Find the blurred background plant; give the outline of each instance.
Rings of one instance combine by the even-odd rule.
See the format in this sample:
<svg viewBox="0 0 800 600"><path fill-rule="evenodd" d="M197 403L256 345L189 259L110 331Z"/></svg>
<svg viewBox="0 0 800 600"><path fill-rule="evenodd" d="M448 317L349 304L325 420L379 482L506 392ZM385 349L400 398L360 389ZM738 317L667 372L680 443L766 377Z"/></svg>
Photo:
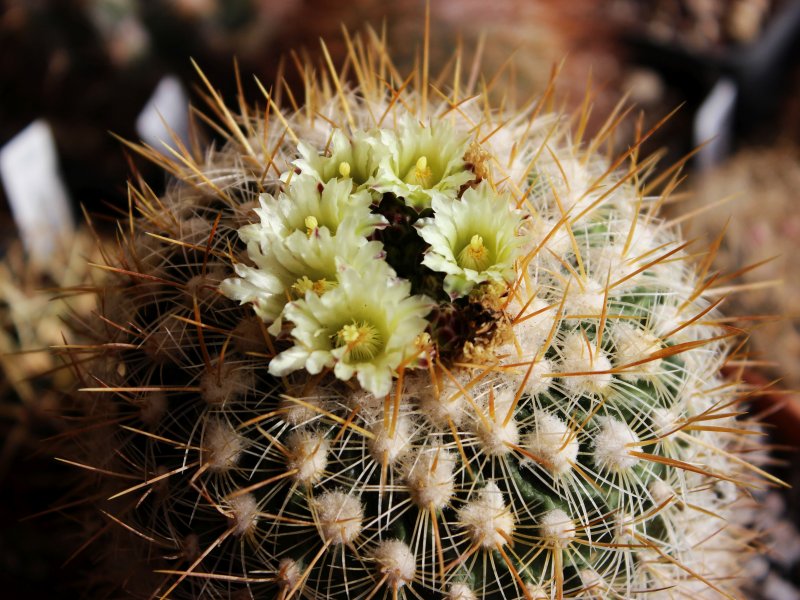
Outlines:
<svg viewBox="0 0 800 600"><path fill-rule="evenodd" d="M98 284L101 274L90 268L87 262L97 258L97 240L83 228L69 238L69 247L59 248L46 263L36 263L27 256L20 241L11 239L3 248L3 258L0 262L0 487L3 491L0 514L0 583L13 594L23 592L37 598L51 593L58 569L67 557L61 544L55 541L70 530L63 517L23 520L36 513L49 511L57 498L70 490L75 478L68 467L54 460L43 444L46 438L50 439L49 448L54 449L54 442L65 428L61 415L62 399L60 391L74 385L73 370L65 369L49 348L79 339L65 331L65 318L85 320L95 307L94 297L83 292L84 287Z"/></svg>

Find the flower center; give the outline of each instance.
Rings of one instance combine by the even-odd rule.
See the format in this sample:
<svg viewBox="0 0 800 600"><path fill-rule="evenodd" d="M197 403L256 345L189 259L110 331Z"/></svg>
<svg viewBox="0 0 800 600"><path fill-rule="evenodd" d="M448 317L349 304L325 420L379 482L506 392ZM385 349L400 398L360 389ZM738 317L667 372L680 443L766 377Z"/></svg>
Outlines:
<svg viewBox="0 0 800 600"><path fill-rule="evenodd" d="M346 347L346 351L343 358L346 362L365 362L374 358L381 349L382 341L381 335L375 327L365 321L359 322L353 321L352 323L344 325L335 335L335 343L337 348Z"/></svg>
<svg viewBox="0 0 800 600"><path fill-rule="evenodd" d="M466 268L481 272L485 270L489 267L491 262L488 250L483 242L483 238L480 235L476 234L471 237L470 243L458 254L458 263L462 268Z"/></svg>
<svg viewBox="0 0 800 600"><path fill-rule="evenodd" d="M349 178L351 171L351 166L347 161L343 161L339 163L338 170L339 173L342 178Z"/></svg>
<svg viewBox="0 0 800 600"><path fill-rule="evenodd" d="M321 295L337 286L337 281L329 281L323 277L318 280L310 280L307 276L303 276L296 281L292 286L293 289L298 297L304 297L307 292L311 291L318 295Z"/></svg>
<svg viewBox="0 0 800 600"><path fill-rule="evenodd" d="M310 238L319 226L319 222L318 222L317 218L312 215L310 215L305 218L304 223L307 230L307 234Z"/></svg>
<svg viewBox="0 0 800 600"><path fill-rule="evenodd" d="M409 170L403 182L410 184L417 184L424 188L429 188L432 182L432 171L428 164L427 156L423 155L418 158L413 168Z"/></svg>

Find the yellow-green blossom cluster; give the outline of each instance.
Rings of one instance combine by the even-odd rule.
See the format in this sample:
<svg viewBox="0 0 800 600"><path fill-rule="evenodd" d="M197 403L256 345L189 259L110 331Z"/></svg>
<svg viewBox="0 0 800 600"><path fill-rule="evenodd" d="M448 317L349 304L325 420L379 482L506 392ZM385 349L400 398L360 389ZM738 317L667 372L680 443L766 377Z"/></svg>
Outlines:
<svg viewBox="0 0 800 600"><path fill-rule="evenodd" d="M256 214L261 220L239 229L240 239L247 244L247 261L235 264L236 277L225 280L220 287L225 296L253 305L256 314L269 324L269 332L292 345L271 361L269 369L276 376L304 368L313 375L328 367L340 379L347 380L355 374L363 387L376 394L387 394L399 367L415 364L414 354L419 354L419 336L431 327L425 317L436 304L434 296L452 300L465 296L477 285L488 283L512 284L516 277L515 266L522 244L522 212L516 209L509 194L500 192L464 159L475 143L446 119L424 124L408 116L399 120L396 129L384 128L352 131L334 130L325 149L298 142L298 157L281 177L283 189L276 195L262 194ZM417 263L438 274L438 289L416 289L412 282L398 277L378 233L392 223L380 212L383 198L395 197L417 215L412 232L422 238L425 248ZM392 257L406 249L393 248Z"/></svg>

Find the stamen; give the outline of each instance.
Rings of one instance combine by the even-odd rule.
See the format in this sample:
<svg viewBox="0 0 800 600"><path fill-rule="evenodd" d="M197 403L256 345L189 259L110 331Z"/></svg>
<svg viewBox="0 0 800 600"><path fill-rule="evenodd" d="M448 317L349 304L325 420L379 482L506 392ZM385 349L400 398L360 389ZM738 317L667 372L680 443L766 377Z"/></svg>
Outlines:
<svg viewBox="0 0 800 600"><path fill-rule="evenodd" d="M335 334L336 338L335 342L337 347L348 347L343 358L346 362L365 362L370 360L376 356L380 350L382 345L381 335L375 327L365 322L359 323L354 321L345 325Z"/></svg>
<svg viewBox="0 0 800 600"><path fill-rule="evenodd" d="M317 295L321 295L337 286L337 281L328 281L325 277L318 280L311 280L305 275L300 278L292 285L292 289L296 292L297 297L303 298L307 292L312 291Z"/></svg>
<svg viewBox="0 0 800 600"><path fill-rule="evenodd" d="M469 244L459 253L458 262L461 267L475 270L480 272L486 270L490 265L490 258L489 253L483 242L483 238L480 235L476 234L472 236Z"/></svg>
<svg viewBox="0 0 800 600"><path fill-rule="evenodd" d="M404 180L406 183L419 185L425 188L430 188L432 181L432 171L428 164L427 156L421 155L417 160L413 168L410 169Z"/></svg>
<svg viewBox="0 0 800 600"><path fill-rule="evenodd" d="M319 227L319 223L317 218L312 215L310 215L305 218L304 223L307 229L307 234L310 238L318 227Z"/></svg>
<svg viewBox="0 0 800 600"><path fill-rule="evenodd" d="M432 172L428 165L427 157L423 155L416 161L415 176L418 183L422 186L426 188L430 186L430 181L432 177Z"/></svg>

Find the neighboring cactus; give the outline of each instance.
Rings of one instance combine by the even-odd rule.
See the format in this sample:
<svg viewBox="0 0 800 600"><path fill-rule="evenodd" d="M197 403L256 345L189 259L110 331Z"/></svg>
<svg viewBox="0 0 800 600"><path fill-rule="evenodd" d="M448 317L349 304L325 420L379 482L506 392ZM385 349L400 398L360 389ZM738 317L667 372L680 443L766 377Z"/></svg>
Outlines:
<svg viewBox="0 0 800 600"><path fill-rule="evenodd" d="M790 145L779 145L773 148L744 149L725 163L693 181L692 200L681 208L694 216L687 228L689 235L718 237L724 224L725 233L716 262L716 267L730 271L741 269L742 275L727 305L738 314L750 314L784 316L780 319L765 319L752 329L750 350L758 355L763 375L779 377L782 388L794 390L800 389L800 373L796 367L800 358L800 315L796 308L796 300L800 294L800 265L792 260L800 247L800 216L794 208L800 179L800 149ZM761 262L758 269L744 267ZM721 213L724 219L713 218Z"/></svg>
<svg viewBox="0 0 800 600"><path fill-rule="evenodd" d="M64 559L62 548L52 543L54 537L68 532L71 526L54 514L45 527L42 520L28 520L31 515L50 508L54 497L75 486L74 468L53 461L53 443L43 448L43 440L57 437L66 427L60 416L64 397L62 392L75 384L74 372L60 368L61 361L50 351L52 346L68 342L80 344L81 339L62 331L65 319L94 319L95 295L80 291L98 286L98 272L89 266L87 259L100 259L93 250L96 241L83 228L73 235L61 236L55 252L45 260L34 260L25 251L22 243L9 226L4 232L0 262L0 486L4 491L0 502L0 586L13 590L24 590L31 599L52 593L67 578L68 570L58 570Z"/></svg>
<svg viewBox="0 0 800 600"><path fill-rule="evenodd" d="M76 435L88 456L74 459L98 476L109 527L130 533L136 544L115 543L113 554L132 572L136 547L155 577L127 577L118 583L149 597L224 598L541 598L736 597L742 558L753 538L729 521L748 488L764 484L764 475L742 456L758 447L756 426L742 419L737 386L720 378L736 333L716 318L708 255L697 265L676 231L655 216L662 197L650 197L642 181L654 163L637 161L636 147L614 162L600 155L616 119L595 140L581 140L586 113L573 120L544 111L552 95L518 109L492 107L487 88L479 95L462 83L460 56L439 80L453 82L449 94L428 82L427 66L408 79L395 71L381 43L354 40L348 66L359 86L351 89L333 69L321 76L308 67L306 105L280 109L268 95L268 108L231 114L208 88L228 141L221 149L176 151L170 160L148 148L138 148L176 178L160 199L143 184L130 190L134 213L120 226L119 253L107 259L115 281L101 289L97 346L72 350L72 360L85 371L77 405L95 419Z"/></svg>
<svg viewBox="0 0 800 600"><path fill-rule="evenodd" d="M0 462L0 482L5 478L7 468L19 466L15 463L18 453L27 454L34 452L42 438L53 434L57 426L61 425L59 414L62 396L57 390L68 388L75 383L73 373L59 368L59 361L50 350L51 346L78 341L62 331L65 319L85 319L92 313L95 303L91 290L98 285L98 274L86 262L101 255L94 249L96 241L84 228L67 237L67 247L58 246L57 252L47 260L34 260L26 253L20 240L10 236L0 261L0 383Z"/></svg>

